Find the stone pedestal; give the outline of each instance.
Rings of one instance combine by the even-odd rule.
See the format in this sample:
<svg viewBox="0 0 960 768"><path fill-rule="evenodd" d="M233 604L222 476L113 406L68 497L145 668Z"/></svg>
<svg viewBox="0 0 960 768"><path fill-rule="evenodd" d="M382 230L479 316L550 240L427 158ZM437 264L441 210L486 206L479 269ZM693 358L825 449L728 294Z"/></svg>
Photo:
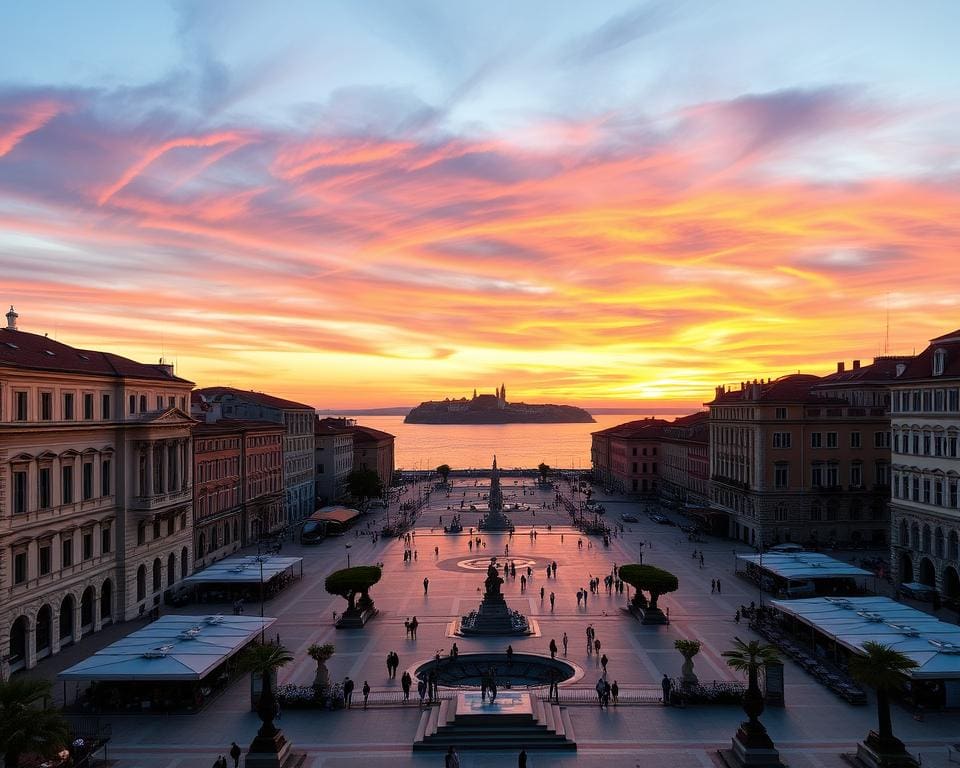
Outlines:
<svg viewBox="0 0 960 768"><path fill-rule="evenodd" d="M857 750L854 761L865 768L918 768L919 764L917 760L907 752L902 742L897 739L893 739L888 743L884 743L875 732L871 731L867 739L857 745Z"/></svg>
<svg viewBox="0 0 960 768"><path fill-rule="evenodd" d="M730 768L785 768L780 760L779 754L765 730L761 727L757 729L752 728L749 722L743 722L732 741L730 750L720 750L720 755L726 765Z"/></svg>
<svg viewBox="0 0 960 768"><path fill-rule="evenodd" d="M293 753L291 745L279 730L273 737L257 736L252 743L250 749L244 759L244 765L248 768L299 768L305 761L306 755Z"/></svg>
<svg viewBox="0 0 960 768"><path fill-rule="evenodd" d="M529 623L522 629L515 628L512 619L512 613L501 593L485 595L478 609L476 619L471 626L464 626L462 620L459 629L459 633L465 636L476 635L523 635L530 634Z"/></svg>
<svg viewBox="0 0 960 768"><path fill-rule="evenodd" d="M348 610L343 613L338 619L335 625L335 629L354 629L361 628L370 620L378 614L378 609L374 608L363 610L356 609L352 611Z"/></svg>

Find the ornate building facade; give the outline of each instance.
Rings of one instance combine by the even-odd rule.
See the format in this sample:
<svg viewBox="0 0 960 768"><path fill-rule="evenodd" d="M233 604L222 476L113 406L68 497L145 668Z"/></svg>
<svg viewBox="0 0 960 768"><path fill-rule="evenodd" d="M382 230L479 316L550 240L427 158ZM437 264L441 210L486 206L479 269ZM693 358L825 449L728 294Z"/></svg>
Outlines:
<svg viewBox="0 0 960 768"><path fill-rule="evenodd" d="M143 364L109 353L80 349L19 329L12 307L0 338L0 673L27 668L110 622L128 619L150 610L191 571L192 482L191 429L194 423L187 412L192 383L174 375L172 366Z"/></svg>
<svg viewBox="0 0 960 768"><path fill-rule="evenodd" d="M955 599L960 598L960 334L959 330L933 339L923 352L911 360L900 363L890 384L892 444L892 565L896 580L901 583L918 581L934 588L944 596Z"/></svg>

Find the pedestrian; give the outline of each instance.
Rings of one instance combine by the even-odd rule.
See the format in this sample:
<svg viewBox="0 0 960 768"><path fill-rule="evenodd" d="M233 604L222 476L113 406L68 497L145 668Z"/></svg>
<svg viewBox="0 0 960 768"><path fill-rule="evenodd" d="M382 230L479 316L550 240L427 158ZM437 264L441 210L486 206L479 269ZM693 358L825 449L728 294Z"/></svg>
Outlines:
<svg viewBox="0 0 960 768"><path fill-rule="evenodd" d="M411 624L409 618L404 622L406 633L405 637L410 639L411 635Z"/></svg>
<svg viewBox="0 0 960 768"><path fill-rule="evenodd" d="M362 688L363 700L363 707L365 711L367 708L368 700L370 692L370 687L367 680L365 680Z"/></svg>
<svg viewBox="0 0 960 768"><path fill-rule="evenodd" d="M716 580L712 578L711 583L711 594L715 593L716 591Z"/></svg>
<svg viewBox="0 0 960 768"><path fill-rule="evenodd" d="M527 753L522 747L518 757L518 768L527 768Z"/></svg>
<svg viewBox="0 0 960 768"><path fill-rule="evenodd" d="M599 657L600 653L601 645L599 638L594 639L594 650L598 657Z"/></svg>
<svg viewBox="0 0 960 768"><path fill-rule="evenodd" d="M455 658L459 655L459 651L456 641L452 645L450 652L450 658Z"/></svg>
<svg viewBox="0 0 960 768"><path fill-rule="evenodd" d="M579 610L582 598L582 594L581 590L578 589L577 594L577 606Z"/></svg>
<svg viewBox="0 0 960 768"><path fill-rule="evenodd" d="M700 568L702 569L704 566L704 556L702 552L701 552L699 556Z"/></svg>
<svg viewBox="0 0 960 768"><path fill-rule="evenodd" d="M423 581L424 593L426 596L428 592L429 580L426 576Z"/></svg>
<svg viewBox="0 0 960 768"><path fill-rule="evenodd" d="M551 659L555 659L558 648L555 639L551 639L549 644L549 648L551 656Z"/></svg>
<svg viewBox="0 0 960 768"><path fill-rule="evenodd" d="M614 680L611 686L611 695L615 707L618 703L619 688L617 680Z"/></svg>
<svg viewBox="0 0 960 768"><path fill-rule="evenodd" d="M401 677L401 685L403 692L403 701L405 702L409 700L409 696L412 683L412 678L407 670L405 671Z"/></svg>
<svg viewBox="0 0 960 768"><path fill-rule="evenodd" d="M607 671L608 657L604 653L600 659L600 663L602 667L603 671L603 675L606 676Z"/></svg>
<svg viewBox="0 0 960 768"><path fill-rule="evenodd" d="M595 688L598 698L599 707L603 708L604 704L604 700L605 686L603 678L598 678Z"/></svg>
<svg viewBox="0 0 960 768"><path fill-rule="evenodd" d="M388 672L388 679L393 677L393 651L388 652L386 659L386 664Z"/></svg>
<svg viewBox="0 0 960 768"><path fill-rule="evenodd" d="M568 649L568 636L565 631L562 638L563 652L564 657L566 657Z"/></svg>
<svg viewBox="0 0 960 768"><path fill-rule="evenodd" d="M508 644L506 651L507 661L508 659L508 665L512 663L513 652L512 645Z"/></svg>
<svg viewBox="0 0 960 768"><path fill-rule="evenodd" d="M417 636L417 629L419 623L416 616L413 616L410 625L411 635L412 639L416 640Z"/></svg>
<svg viewBox="0 0 960 768"><path fill-rule="evenodd" d="M545 597L545 588L541 585L540 592L540 599L542 603Z"/></svg>
<svg viewBox="0 0 960 768"><path fill-rule="evenodd" d="M670 706L670 697L672 685L671 681L665 672L661 681L662 693L662 701L664 706Z"/></svg>
<svg viewBox="0 0 960 768"><path fill-rule="evenodd" d="M739 625L741 618L741 611L738 609L735 614L735 623Z"/></svg>
<svg viewBox="0 0 960 768"><path fill-rule="evenodd" d="M352 699L352 695L354 688L354 682L347 676L344 680L343 686L345 706L347 709L351 708Z"/></svg>
<svg viewBox="0 0 960 768"><path fill-rule="evenodd" d="M551 614L554 610L555 600L555 593L551 591L550 596L550 606Z"/></svg>
<svg viewBox="0 0 960 768"><path fill-rule="evenodd" d="M719 579L717 579L716 584L716 590L719 595L721 592L721 583Z"/></svg>
<svg viewBox="0 0 960 768"><path fill-rule="evenodd" d="M425 681L421 677L418 681L417 687L419 698L419 704L422 709L424 703L424 699L426 695L427 690L427 686Z"/></svg>
<svg viewBox="0 0 960 768"><path fill-rule="evenodd" d="M226 757L220 754L214 764L214 768L227 768Z"/></svg>
<svg viewBox="0 0 960 768"><path fill-rule="evenodd" d="M611 696L611 688L610 683L603 679L603 704L605 708L609 709L610 698Z"/></svg>
<svg viewBox="0 0 960 768"><path fill-rule="evenodd" d="M459 756L454 747L455 746L450 745L445 756L445 768L460 768L460 761Z"/></svg>
<svg viewBox="0 0 960 768"><path fill-rule="evenodd" d="M552 560L551 567L553 573L553 577L555 580L556 576L557 566L557 562Z"/></svg>
<svg viewBox="0 0 960 768"><path fill-rule="evenodd" d="M525 591L527 581L525 576L521 575L520 581L521 587L521 592Z"/></svg>
<svg viewBox="0 0 960 768"><path fill-rule="evenodd" d="M239 768L239 762L242 752L242 751L238 744L234 741L231 746L229 753L234 762L234 768Z"/></svg>

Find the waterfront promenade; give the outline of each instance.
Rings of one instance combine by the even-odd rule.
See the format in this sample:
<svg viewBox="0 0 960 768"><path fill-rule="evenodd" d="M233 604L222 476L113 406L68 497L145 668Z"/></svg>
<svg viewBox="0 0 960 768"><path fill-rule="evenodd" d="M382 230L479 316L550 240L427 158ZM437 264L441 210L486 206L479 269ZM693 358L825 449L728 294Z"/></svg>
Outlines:
<svg viewBox="0 0 960 768"><path fill-rule="evenodd" d="M738 707L665 708L657 704L625 705L601 711L589 695L600 673L595 656L586 654L585 627L592 623L609 659L609 680L616 679L623 691L655 691L663 673L678 676L682 658L672 645L677 638L696 638L704 644L694 663L701 680L735 680L720 656L735 635L751 639L751 630L732 621L737 606L757 599L756 589L733 575L733 542L715 539L692 545L677 528L654 524L642 516L608 546L569 527L568 513L538 506L554 499L553 491L533 491L533 480L526 480L526 495L510 478L503 481L508 504L527 503L531 510L513 514L517 530L511 541L506 534L482 535L486 548L469 550L467 532L481 513L463 513L464 534L443 534L438 518L448 521L464 492L483 494L484 480L459 482L449 497L435 490L415 529L416 560L404 563L402 541L352 534L309 547L285 543L283 553L304 556L304 578L266 604L266 615L279 617L274 630L297 658L280 672L280 683L310 684L316 667L305 651L311 643L334 642L337 654L327 663L334 681L349 675L360 687L366 679L375 692L399 690L399 680L388 680L384 657L392 650L399 654L401 671L448 650L455 639L461 652L503 651L509 641L517 653L548 653L549 640L569 636L568 658L585 672L561 697L575 699L578 691L586 703L569 705L579 751L572 753L532 753L532 766L622 766L716 766L716 749L726 748L743 715ZM249 687L245 678L198 715L114 717L109 757L120 765L150 768L207 768L236 741L246 748L260 723L249 709ZM368 768L442 765L443 755L410 751L421 711L413 703L331 712L286 710L279 723L297 750L306 752L312 768ZM786 665L786 709L768 709L763 718L785 761L794 768L840 768L839 752L850 751L875 723L875 706L849 706L789 661ZM507 602L537 621L542 636L504 639L450 638L447 633L453 618L478 606L484 573L462 566L463 560L494 555L503 558L506 545L518 565L518 578L503 584ZM672 618L669 627L644 627L622 611L627 596L590 593L586 607L576 605L576 591L610 572L613 563L636 562L642 541L645 561L678 574L681 589L660 599ZM344 602L325 593L322 582L329 572L346 566L347 543L352 565L384 561L384 577L371 591L381 614L362 630L336 631L332 612L342 610ZM946 746L960 734L960 715L931 713L921 722L894 706L894 730L928 766L947 766ZM39 666L36 673L52 677L72 658L87 655L102 644L141 626L134 621L96 636ZM488 768L517 765L514 753L460 751L463 768ZM611 519L626 511L641 512L645 505L609 500L597 492ZM520 593L520 563L532 562L533 575L524 594ZM416 615L420 624L417 640L405 639L404 620ZM177 612L209 614L211 607L193 605ZM556 560L558 578L546 580L545 566ZM704 568L690 556L694 547L705 552ZM721 579L722 595L711 594L710 581ZM554 610L550 612L549 592L557 594ZM421 586L429 578L428 594Z"/></svg>

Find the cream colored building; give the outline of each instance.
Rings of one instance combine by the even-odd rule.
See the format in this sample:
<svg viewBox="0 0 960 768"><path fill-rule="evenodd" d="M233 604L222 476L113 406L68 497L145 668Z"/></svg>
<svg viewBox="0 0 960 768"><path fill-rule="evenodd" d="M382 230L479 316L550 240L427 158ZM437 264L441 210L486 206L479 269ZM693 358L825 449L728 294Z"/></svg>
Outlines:
<svg viewBox="0 0 960 768"><path fill-rule="evenodd" d="M0 332L0 678L21 668L32 668L38 661L110 623L135 617L160 604L164 592L190 573L192 512L191 419L187 414L192 383L174 375L172 365L143 364L109 353L80 349L17 328L17 316L12 307Z"/></svg>

